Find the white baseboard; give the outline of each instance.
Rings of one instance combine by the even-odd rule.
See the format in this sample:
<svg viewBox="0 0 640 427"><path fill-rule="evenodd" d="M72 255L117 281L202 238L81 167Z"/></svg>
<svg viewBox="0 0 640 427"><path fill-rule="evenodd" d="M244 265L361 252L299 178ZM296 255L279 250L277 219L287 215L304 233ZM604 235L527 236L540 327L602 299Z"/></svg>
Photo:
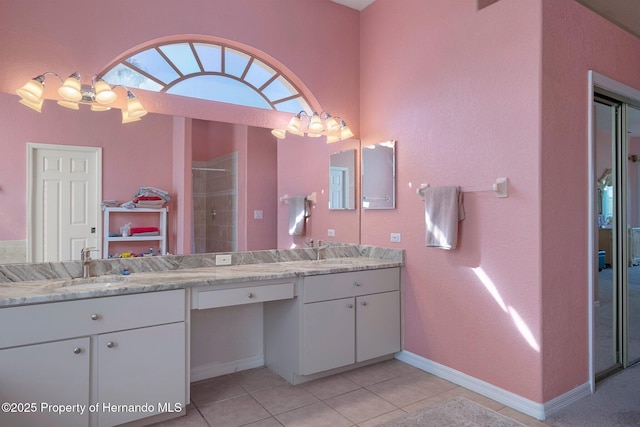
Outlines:
<svg viewBox="0 0 640 427"><path fill-rule="evenodd" d="M191 382L194 382L229 374L240 371L264 366L264 354L259 354L248 358L221 363L210 363L198 366L192 366L190 372L191 378Z"/></svg>
<svg viewBox="0 0 640 427"><path fill-rule="evenodd" d="M430 373L489 398L537 419L543 420L550 415L570 404L591 393L588 382L574 389L543 404L535 402L523 397L461 372L404 350L396 354L396 359Z"/></svg>

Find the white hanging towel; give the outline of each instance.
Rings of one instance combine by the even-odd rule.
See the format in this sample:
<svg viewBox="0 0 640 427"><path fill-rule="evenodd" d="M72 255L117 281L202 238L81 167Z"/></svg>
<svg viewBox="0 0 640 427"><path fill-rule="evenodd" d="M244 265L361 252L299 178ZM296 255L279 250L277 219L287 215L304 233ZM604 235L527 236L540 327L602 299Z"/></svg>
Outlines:
<svg viewBox="0 0 640 427"><path fill-rule="evenodd" d="M304 236L306 233L306 220L309 216L309 203L306 197L293 197L289 199L289 235L296 236Z"/></svg>
<svg viewBox="0 0 640 427"><path fill-rule="evenodd" d="M423 190L423 198L425 203L426 247L434 247L449 250L456 249L458 236L458 222L464 219L465 215L460 187L456 186L445 186L443 187L428 187Z"/></svg>

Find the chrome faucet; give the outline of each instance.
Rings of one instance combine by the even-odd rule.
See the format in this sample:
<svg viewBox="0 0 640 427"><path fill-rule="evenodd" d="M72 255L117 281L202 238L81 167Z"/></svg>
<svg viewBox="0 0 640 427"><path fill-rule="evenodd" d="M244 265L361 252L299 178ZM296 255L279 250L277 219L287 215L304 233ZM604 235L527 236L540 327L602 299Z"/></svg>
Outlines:
<svg viewBox="0 0 640 427"><path fill-rule="evenodd" d="M86 247L81 249L81 257L83 274L82 276L83 278L87 278L91 277L91 273L90 268L92 259L90 254L91 252L97 250L94 248L90 248Z"/></svg>
<svg viewBox="0 0 640 427"><path fill-rule="evenodd" d="M322 245L322 240L318 240L317 242L317 246L315 247L316 251L316 261L318 261L322 259L322 255L325 249L329 247L329 245L328 244Z"/></svg>

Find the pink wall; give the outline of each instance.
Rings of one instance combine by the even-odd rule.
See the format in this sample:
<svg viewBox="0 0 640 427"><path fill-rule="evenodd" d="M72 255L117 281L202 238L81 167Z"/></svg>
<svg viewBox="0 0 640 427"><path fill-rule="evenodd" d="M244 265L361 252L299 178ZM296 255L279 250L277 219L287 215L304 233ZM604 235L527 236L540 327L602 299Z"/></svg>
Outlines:
<svg viewBox="0 0 640 427"><path fill-rule="evenodd" d="M277 141L273 137L268 129L249 127L248 132L247 182L246 191L246 205L247 250L273 249L277 247L277 210L278 206L277 187ZM254 210L262 210L263 219L254 219Z"/></svg>
<svg viewBox="0 0 640 427"><path fill-rule="evenodd" d="M389 246L389 232L401 232L406 261L404 280L404 349L535 401L541 401L539 229L539 154L541 23L540 1L502 0L476 13L475 2L403 1L378 0L361 14L361 122L363 145L390 139L397 139L397 210L388 211L365 211L362 216L362 243ZM475 186L492 184L499 177L509 177L509 199L499 199L490 192L464 194L466 218L461 224L458 249L451 252L424 246L424 206L414 190L421 184Z"/></svg>

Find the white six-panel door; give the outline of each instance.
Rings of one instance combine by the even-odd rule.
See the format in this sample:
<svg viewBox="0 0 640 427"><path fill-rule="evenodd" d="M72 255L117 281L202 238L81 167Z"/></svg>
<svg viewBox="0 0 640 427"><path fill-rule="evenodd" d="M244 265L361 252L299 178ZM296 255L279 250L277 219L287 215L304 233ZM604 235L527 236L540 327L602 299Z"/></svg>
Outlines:
<svg viewBox="0 0 640 427"><path fill-rule="evenodd" d="M90 147L27 143L28 172L28 262L44 262L74 260L79 259L81 248L86 247L99 248L100 224L101 176L101 147Z"/></svg>

